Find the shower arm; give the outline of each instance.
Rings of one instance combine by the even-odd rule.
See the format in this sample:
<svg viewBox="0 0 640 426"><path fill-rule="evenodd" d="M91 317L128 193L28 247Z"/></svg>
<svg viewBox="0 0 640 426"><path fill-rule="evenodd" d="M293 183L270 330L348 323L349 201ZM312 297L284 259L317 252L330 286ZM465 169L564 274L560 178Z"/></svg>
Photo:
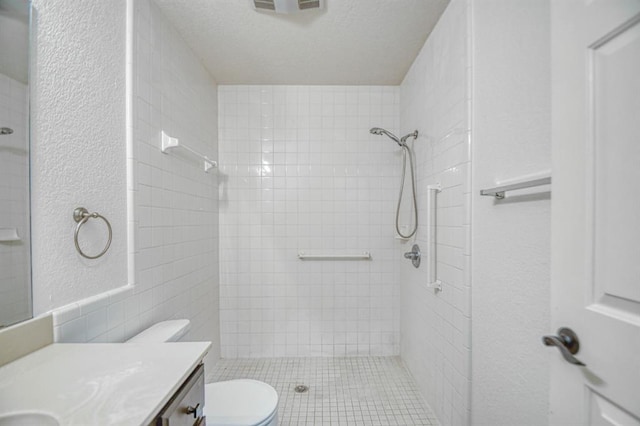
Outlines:
<svg viewBox="0 0 640 426"><path fill-rule="evenodd" d="M415 130L415 131L402 137L400 140L402 145L406 145L406 141L409 137L413 137L414 140L416 140L418 136L418 130Z"/></svg>

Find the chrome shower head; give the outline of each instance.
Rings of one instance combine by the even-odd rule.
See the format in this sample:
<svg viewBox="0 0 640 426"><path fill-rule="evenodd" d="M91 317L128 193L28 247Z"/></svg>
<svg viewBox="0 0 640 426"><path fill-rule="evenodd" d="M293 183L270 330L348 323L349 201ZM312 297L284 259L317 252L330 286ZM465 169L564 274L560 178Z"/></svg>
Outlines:
<svg viewBox="0 0 640 426"><path fill-rule="evenodd" d="M398 137L384 129L375 127L370 129L370 133L376 135L385 135L397 143L398 145L403 146L403 143Z"/></svg>

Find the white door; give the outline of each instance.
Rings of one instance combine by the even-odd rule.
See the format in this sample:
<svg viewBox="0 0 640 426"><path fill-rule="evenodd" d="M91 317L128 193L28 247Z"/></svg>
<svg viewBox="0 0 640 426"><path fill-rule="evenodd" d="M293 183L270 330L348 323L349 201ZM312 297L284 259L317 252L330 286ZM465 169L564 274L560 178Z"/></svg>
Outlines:
<svg viewBox="0 0 640 426"><path fill-rule="evenodd" d="M552 335L561 327L568 327L578 335L580 347L574 357L586 364L583 368L566 362L557 348L548 347L552 358L551 377L550 424L554 426L585 425L640 425L640 0L552 0L552 98L553 188L552 211Z"/></svg>

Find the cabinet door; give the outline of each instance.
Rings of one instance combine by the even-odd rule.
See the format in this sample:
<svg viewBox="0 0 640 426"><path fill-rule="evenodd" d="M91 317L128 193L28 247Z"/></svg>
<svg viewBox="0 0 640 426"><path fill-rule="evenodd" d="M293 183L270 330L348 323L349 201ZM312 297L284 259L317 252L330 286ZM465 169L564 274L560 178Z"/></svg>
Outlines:
<svg viewBox="0 0 640 426"><path fill-rule="evenodd" d="M170 401L157 419L156 425L160 426L203 426L206 424L203 412L204 406L204 367L201 363L187 380Z"/></svg>

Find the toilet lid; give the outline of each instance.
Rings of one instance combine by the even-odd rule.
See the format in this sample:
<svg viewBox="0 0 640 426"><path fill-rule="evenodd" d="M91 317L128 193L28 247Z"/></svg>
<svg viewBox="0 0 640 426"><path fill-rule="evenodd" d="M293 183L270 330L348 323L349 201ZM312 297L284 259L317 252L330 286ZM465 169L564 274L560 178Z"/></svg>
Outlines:
<svg viewBox="0 0 640 426"><path fill-rule="evenodd" d="M205 406L204 411L208 424L216 425L239 426L258 425L270 417L276 410L278 402L278 395L274 388L263 382L247 379L239 379L207 384L205 388Z"/></svg>

